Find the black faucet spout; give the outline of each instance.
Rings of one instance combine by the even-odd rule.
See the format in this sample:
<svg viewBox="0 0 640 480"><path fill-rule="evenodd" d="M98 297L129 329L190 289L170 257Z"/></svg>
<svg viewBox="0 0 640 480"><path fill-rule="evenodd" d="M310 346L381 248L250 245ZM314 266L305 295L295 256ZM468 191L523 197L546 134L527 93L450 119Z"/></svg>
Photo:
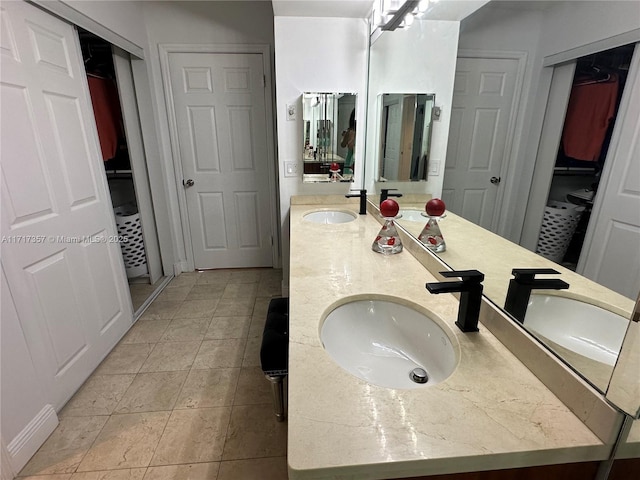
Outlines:
<svg viewBox="0 0 640 480"><path fill-rule="evenodd" d="M389 197L399 197L397 198L404 196L400 193L389 193L393 191L397 191L397 189L381 189L380 200L380 204L384 201Z"/></svg>
<svg viewBox="0 0 640 480"><path fill-rule="evenodd" d="M466 270L462 271L449 271L439 273L446 278L457 277L461 278L461 281L432 283L427 283L426 288L431 294L450 293L460 292L460 296L459 309L456 324L463 332L475 332L479 331L478 326L483 287L482 282L484 278L484 274L476 270Z"/></svg>
<svg viewBox="0 0 640 480"><path fill-rule="evenodd" d="M557 290L569 288L569 284L559 279L539 279L535 278L535 274L560 274L555 269L513 269L511 274L515 277L510 280L505 305L505 310L513 316L519 322L523 324L532 290L537 289Z"/></svg>
<svg viewBox="0 0 640 480"><path fill-rule="evenodd" d="M360 199L360 205L359 214L362 215L366 215L366 210L367 190L365 189L361 189L360 188L359 193L354 193L346 194L345 197L350 198L359 197Z"/></svg>

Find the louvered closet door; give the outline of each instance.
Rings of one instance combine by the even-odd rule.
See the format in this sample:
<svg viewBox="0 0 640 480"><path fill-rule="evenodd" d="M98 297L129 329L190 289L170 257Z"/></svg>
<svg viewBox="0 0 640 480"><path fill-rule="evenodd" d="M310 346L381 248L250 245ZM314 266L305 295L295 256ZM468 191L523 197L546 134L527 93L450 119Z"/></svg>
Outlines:
<svg viewBox="0 0 640 480"><path fill-rule="evenodd" d="M97 141L97 135L77 35L72 26L24 2L1 2L1 83L2 262L34 363L52 405L57 409L62 406L131 325L132 314L119 244L113 241L116 231Z"/></svg>

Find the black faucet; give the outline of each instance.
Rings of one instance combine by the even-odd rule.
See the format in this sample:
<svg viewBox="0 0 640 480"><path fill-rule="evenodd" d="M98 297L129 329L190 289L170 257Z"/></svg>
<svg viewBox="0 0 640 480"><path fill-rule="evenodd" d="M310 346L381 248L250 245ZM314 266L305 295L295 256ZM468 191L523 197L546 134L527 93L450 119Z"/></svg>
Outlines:
<svg viewBox="0 0 640 480"><path fill-rule="evenodd" d="M389 197L401 197L404 196L400 193L388 193L391 191L397 191L397 189L381 189L380 200L380 204L384 201Z"/></svg>
<svg viewBox="0 0 640 480"><path fill-rule="evenodd" d="M448 271L440 272L441 275L447 278L456 277L461 277L461 281L433 283L426 283L427 290L433 294L461 292L460 298L458 316L455 324L464 332L475 332L479 331L478 324L482 295L483 287L481 283L484 279L484 274L476 270L463 270L459 271Z"/></svg>
<svg viewBox="0 0 640 480"><path fill-rule="evenodd" d="M554 289L556 290L569 288L569 284L559 279L535 279L535 274L559 274L560 272L550 268L532 268L528 269L513 269L511 274L515 277L510 280L504 309L522 324L523 324L532 289Z"/></svg>
<svg viewBox="0 0 640 480"><path fill-rule="evenodd" d="M361 189L360 188L359 193L346 194L345 197L349 198L356 197L360 197L360 209L359 214L362 215L366 215L366 210L367 190L365 189Z"/></svg>

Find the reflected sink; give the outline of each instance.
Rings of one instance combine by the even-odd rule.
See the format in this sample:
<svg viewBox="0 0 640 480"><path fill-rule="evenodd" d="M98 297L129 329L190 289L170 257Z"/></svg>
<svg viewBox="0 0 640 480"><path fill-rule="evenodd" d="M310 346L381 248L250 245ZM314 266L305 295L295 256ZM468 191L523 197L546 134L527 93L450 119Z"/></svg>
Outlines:
<svg viewBox="0 0 640 480"><path fill-rule="evenodd" d="M398 219L403 220L414 222L425 223L428 221L428 217L427 217L425 212L421 210L407 209L400 209Z"/></svg>
<svg viewBox="0 0 640 480"><path fill-rule="evenodd" d="M318 211L314 212L308 213L303 216L303 219L314 223L325 224L337 224L350 222L356 219L357 217L354 213L346 211Z"/></svg>
<svg viewBox="0 0 640 480"><path fill-rule="evenodd" d="M528 329L567 349L586 357L611 366L615 365L626 331L629 322L626 318L596 306L572 299L563 297L537 294L531 294L524 321L524 326Z"/></svg>
<svg viewBox="0 0 640 480"><path fill-rule="evenodd" d="M450 338L435 320L415 309L391 301L379 299L369 299L352 301L336 308L327 315L321 328L321 339L328 354L344 369L354 375L372 384L389 388L408 389L434 385L448 378L454 371L458 363L457 342L455 348ZM427 383L417 383L409 377L416 367L426 371L428 378Z"/></svg>

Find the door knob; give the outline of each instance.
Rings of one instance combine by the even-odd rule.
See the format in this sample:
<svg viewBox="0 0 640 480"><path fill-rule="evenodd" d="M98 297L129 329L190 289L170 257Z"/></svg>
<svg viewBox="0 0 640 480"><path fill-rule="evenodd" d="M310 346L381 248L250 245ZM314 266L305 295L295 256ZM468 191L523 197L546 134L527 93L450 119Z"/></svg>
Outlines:
<svg viewBox="0 0 640 480"><path fill-rule="evenodd" d="M183 185L186 187L192 187L194 184L195 183L194 180L190 179L186 180L183 180Z"/></svg>
<svg viewBox="0 0 640 480"><path fill-rule="evenodd" d="M491 177L490 182L495 185L498 185L501 181L501 177L497 177L493 176L495 177Z"/></svg>

